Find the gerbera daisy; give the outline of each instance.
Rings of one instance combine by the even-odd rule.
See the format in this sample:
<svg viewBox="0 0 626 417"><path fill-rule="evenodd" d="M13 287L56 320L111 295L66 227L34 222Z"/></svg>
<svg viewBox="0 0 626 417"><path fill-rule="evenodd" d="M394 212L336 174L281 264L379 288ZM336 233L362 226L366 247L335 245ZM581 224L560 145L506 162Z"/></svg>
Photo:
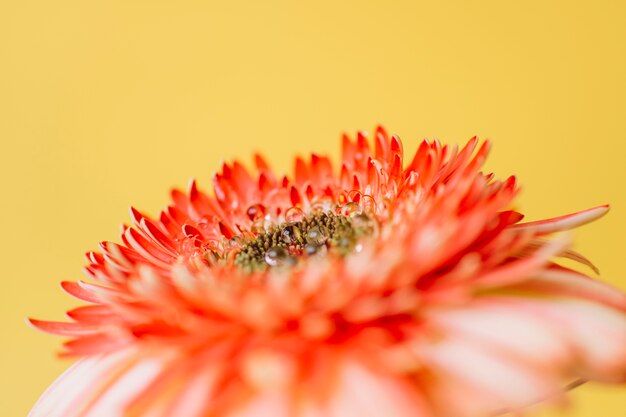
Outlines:
<svg viewBox="0 0 626 417"><path fill-rule="evenodd" d="M490 146L473 138L462 149L424 140L407 165L400 140L378 127L372 139L360 132L354 141L345 135L340 168L334 169L328 157L313 154L308 160L296 158L293 176L277 177L261 156L255 156L253 170L237 162L226 164L213 178L213 193L202 192L193 181L187 192L173 190L171 205L155 219L131 208L132 225L124 228L121 243L101 242L99 252L87 252L89 282L62 282L66 292L90 304L68 311L70 322L29 321L39 330L70 337L61 355L80 359L44 393L30 416L175 416L196 417L431 416L470 417L514 411L543 400L561 401L567 387L589 380L621 382L626 378L626 295L558 261L565 257L596 270L588 260L571 249L567 234L553 235L599 218L609 210L607 205L552 219L525 223L512 205L518 190L514 176L502 181L480 170Z"/></svg>

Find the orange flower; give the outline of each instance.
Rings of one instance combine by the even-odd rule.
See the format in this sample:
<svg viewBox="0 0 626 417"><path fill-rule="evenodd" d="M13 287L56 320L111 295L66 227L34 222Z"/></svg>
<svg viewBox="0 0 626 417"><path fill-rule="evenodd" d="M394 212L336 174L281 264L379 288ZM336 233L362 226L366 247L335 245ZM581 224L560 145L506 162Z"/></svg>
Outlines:
<svg viewBox="0 0 626 417"><path fill-rule="evenodd" d="M69 311L70 323L29 320L37 329L70 337L61 355L81 358L47 390L32 411L30 416L183 416L187 417L282 416L484 416L518 409L542 400L560 401L568 386L590 380L621 382L626 378L626 295L588 276L556 263L558 258L569 258L595 269L587 259L570 249L567 235L552 235L599 218L609 209L603 206L549 220L521 224L522 215L510 207L518 191L514 176L502 181L480 171L490 145L473 139L462 150L424 140L412 160L405 164L401 141L378 127L371 144L363 133L354 141L344 136L341 167L337 173L327 157L312 155L309 161L296 158L294 177L278 178L259 155L252 171L236 161L214 176L213 195L201 192L193 181L188 192L172 191L172 204L155 220L132 208L133 225L122 232L122 244L102 242L99 251L87 253L89 282L63 282L65 291L90 304Z"/></svg>

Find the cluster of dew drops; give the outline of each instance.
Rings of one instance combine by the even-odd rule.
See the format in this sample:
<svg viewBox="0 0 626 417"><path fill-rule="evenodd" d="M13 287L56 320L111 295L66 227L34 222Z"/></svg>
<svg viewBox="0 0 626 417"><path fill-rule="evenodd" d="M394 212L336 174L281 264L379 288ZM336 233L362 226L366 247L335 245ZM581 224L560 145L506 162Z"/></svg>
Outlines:
<svg viewBox="0 0 626 417"><path fill-rule="evenodd" d="M370 196L358 194L351 199L345 198L343 203L334 201L330 198L322 199L311 205L310 211L306 213L299 207L295 206L288 209L281 215L274 217L266 212L265 207L259 204L251 205L247 210L247 214L252 222L250 229L229 238L223 237L219 240L210 240L195 251L194 256L201 255L204 261L210 265L223 265L233 261L241 249L254 240L260 235L273 229L280 231L281 244L269 247L265 252L263 258L265 266L274 267L292 266L296 264L298 256L311 257L326 254L332 240L335 247L344 254L350 251L358 252L362 250L362 244L356 240L363 234L372 235L378 230L377 209L376 201ZM333 214L338 217L343 217L348 220L347 225L341 226L359 231L358 235L348 234L340 235L334 240L330 231L321 224L315 224L306 231L304 236L300 236L300 229L294 225L300 225L309 217L323 214L321 213ZM295 256L288 247L298 241L303 243L301 252Z"/></svg>

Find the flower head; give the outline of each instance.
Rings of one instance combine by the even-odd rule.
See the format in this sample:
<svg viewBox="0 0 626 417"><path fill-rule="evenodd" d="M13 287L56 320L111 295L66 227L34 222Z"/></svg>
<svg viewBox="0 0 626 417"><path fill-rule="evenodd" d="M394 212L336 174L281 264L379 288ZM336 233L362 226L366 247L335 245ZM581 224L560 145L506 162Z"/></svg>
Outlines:
<svg viewBox="0 0 626 417"><path fill-rule="evenodd" d="M70 323L30 320L40 330L70 337L61 355L81 358L41 397L30 416L277 416L483 416L518 409L542 400L560 400L566 386L588 380L622 382L626 377L626 295L557 261L566 257L594 269L587 259L570 249L567 235L553 235L601 217L608 209L607 205L552 219L526 223L512 205L518 190L514 176L502 181L480 170L490 147L474 138L462 149L424 140L411 161L405 161L401 141L379 127L371 140L360 132L354 140L344 136L341 166L336 171L327 157L313 154L308 161L297 157L293 176L277 177L262 157L256 155L254 170L237 163L225 164L213 178L213 194L202 192L193 181L187 192L173 190L171 205L154 219L132 208L132 226L123 228L122 243L102 242L99 251L87 253L89 282L63 282L64 290L89 304L69 311Z"/></svg>

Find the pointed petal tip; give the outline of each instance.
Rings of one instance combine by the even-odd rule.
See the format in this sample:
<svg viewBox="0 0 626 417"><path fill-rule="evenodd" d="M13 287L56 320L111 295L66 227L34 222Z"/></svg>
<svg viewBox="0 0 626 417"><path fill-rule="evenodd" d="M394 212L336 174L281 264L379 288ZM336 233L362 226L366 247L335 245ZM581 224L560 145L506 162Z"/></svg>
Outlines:
<svg viewBox="0 0 626 417"><path fill-rule="evenodd" d="M36 330L41 331L41 330L37 325L40 321L40 320L29 317L25 317L24 320L27 325L31 328Z"/></svg>
<svg viewBox="0 0 626 417"><path fill-rule="evenodd" d="M192 177L192 178L189 179L188 185L188 189L191 194L192 190L194 193L197 189L197 183L196 179Z"/></svg>
<svg viewBox="0 0 626 417"><path fill-rule="evenodd" d="M132 206L130 206L129 209L130 216L132 220L138 223L141 219L145 217L141 212Z"/></svg>

